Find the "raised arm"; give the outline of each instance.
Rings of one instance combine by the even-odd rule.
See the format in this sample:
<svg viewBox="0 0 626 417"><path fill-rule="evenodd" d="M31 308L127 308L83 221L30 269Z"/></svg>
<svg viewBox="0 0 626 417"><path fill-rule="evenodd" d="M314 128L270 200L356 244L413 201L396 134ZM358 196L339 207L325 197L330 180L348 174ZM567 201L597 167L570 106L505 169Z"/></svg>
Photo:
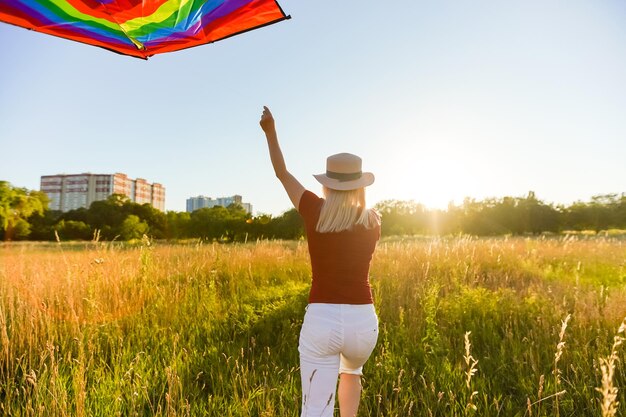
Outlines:
<svg viewBox="0 0 626 417"><path fill-rule="evenodd" d="M265 133L267 141L270 157L276 176L282 184L295 208L297 209L302 195L305 189L299 181L287 170L283 155L279 145L273 116L268 108L265 106L259 123Z"/></svg>

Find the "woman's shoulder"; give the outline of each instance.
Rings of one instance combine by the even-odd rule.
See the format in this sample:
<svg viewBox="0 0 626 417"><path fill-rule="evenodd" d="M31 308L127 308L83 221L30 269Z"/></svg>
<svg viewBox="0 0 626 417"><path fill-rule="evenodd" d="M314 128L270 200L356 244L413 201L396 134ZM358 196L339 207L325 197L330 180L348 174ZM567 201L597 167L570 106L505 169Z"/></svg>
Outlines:
<svg viewBox="0 0 626 417"><path fill-rule="evenodd" d="M306 194L309 198L318 200L321 199L317 194L310 190L306 189L305 190L303 195Z"/></svg>
<svg viewBox="0 0 626 417"><path fill-rule="evenodd" d="M318 196L313 192L309 190L305 190L300 199L298 207L298 212L305 217L318 211L321 206L324 200Z"/></svg>
<svg viewBox="0 0 626 417"><path fill-rule="evenodd" d="M323 199L313 192L307 189L306 188L301 197L299 207L304 204L318 204L324 201L323 200Z"/></svg>

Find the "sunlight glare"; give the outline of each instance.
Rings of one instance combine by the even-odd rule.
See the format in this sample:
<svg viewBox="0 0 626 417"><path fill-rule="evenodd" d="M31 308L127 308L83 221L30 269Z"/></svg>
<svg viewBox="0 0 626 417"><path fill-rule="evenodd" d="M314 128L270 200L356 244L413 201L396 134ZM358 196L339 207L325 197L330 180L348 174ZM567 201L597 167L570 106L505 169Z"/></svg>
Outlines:
<svg viewBox="0 0 626 417"><path fill-rule="evenodd" d="M380 179L377 189L372 191L372 197L376 200L392 199L411 200L423 204L427 207L445 209L451 201L457 204L462 202L464 197L481 194L480 186L477 180L476 163L476 158L469 149L463 149L449 140L442 138L435 140L428 140L422 141L414 140L408 141L409 145L395 151L378 164L379 172L376 177Z"/></svg>

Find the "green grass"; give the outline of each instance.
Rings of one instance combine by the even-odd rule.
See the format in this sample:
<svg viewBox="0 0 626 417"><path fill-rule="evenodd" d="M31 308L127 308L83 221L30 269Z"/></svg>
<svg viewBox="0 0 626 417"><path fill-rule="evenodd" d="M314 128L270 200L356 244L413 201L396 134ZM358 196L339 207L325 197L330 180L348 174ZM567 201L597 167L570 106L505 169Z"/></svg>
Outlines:
<svg viewBox="0 0 626 417"><path fill-rule="evenodd" d="M297 342L311 279L306 242L260 242L243 245L202 244L126 246L122 243L75 245L6 244L0 247L0 414L19 416L298 416L300 403ZM626 313L626 242L615 238L568 237L556 239L395 239L381 242L372 264L371 279L381 326L379 343L366 367L360 416L602 416L600 358L610 356L615 334ZM626 413L624 346L616 346L616 371L610 382L617 388L618 415ZM569 316L559 360L554 362L563 322ZM470 370L475 358L477 373Z"/></svg>

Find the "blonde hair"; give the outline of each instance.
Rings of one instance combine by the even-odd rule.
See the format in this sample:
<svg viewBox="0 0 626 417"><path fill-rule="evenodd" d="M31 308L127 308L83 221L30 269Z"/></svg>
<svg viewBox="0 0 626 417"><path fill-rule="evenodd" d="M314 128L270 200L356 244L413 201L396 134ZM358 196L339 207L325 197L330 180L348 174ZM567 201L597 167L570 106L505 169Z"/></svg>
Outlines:
<svg viewBox="0 0 626 417"><path fill-rule="evenodd" d="M372 228L379 224L379 219L375 211L371 209L366 209L365 204L365 189L361 188L353 190L344 191L334 190L324 186L323 191L325 198L316 228L316 231L321 233L338 232L349 230L356 225L361 225L368 229Z"/></svg>

